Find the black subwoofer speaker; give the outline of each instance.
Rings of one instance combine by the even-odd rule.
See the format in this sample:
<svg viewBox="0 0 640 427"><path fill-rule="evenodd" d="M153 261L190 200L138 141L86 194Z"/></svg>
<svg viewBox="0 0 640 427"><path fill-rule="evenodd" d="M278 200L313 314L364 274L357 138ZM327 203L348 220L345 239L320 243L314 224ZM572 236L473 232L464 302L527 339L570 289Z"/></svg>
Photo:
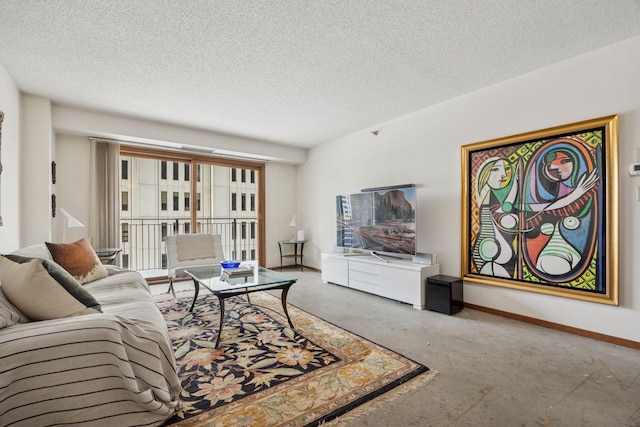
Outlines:
<svg viewBox="0 0 640 427"><path fill-rule="evenodd" d="M444 313L450 315L457 313L463 308L463 282L461 278L444 275L437 275L426 278L426 306L428 310Z"/></svg>

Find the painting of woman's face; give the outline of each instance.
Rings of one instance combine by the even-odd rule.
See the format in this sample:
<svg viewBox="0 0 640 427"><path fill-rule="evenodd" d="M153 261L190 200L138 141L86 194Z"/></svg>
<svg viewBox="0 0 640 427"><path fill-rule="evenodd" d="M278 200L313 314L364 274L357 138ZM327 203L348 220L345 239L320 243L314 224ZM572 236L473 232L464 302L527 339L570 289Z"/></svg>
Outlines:
<svg viewBox="0 0 640 427"><path fill-rule="evenodd" d="M494 189L500 189L505 187L509 183L510 179L511 171L509 166L505 164L504 160L497 160L491 168L490 174L487 183L488 186Z"/></svg>
<svg viewBox="0 0 640 427"><path fill-rule="evenodd" d="M614 305L618 305L618 207L618 116L610 116L462 146L462 268L463 278L473 283L485 284Z"/></svg>
<svg viewBox="0 0 640 427"><path fill-rule="evenodd" d="M556 182L565 180L571 177L574 169L574 165L573 161L566 153L562 152L557 152L554 159L545 165L545 172L549 179Z"/></svg>

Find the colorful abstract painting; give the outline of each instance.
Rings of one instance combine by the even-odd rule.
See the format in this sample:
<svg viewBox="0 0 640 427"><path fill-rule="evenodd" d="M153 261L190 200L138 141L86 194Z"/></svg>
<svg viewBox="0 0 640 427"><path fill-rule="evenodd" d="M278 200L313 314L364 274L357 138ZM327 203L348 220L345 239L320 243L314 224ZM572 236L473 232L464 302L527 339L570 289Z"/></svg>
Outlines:
<svg viewBox="0 0 640 427"><path fill-rule="evenodd" d="M464 146L462 150L464 178L463 187L463 272L465 280L510 287L613 304L617 304L617 115L526 134Z"/></svg>

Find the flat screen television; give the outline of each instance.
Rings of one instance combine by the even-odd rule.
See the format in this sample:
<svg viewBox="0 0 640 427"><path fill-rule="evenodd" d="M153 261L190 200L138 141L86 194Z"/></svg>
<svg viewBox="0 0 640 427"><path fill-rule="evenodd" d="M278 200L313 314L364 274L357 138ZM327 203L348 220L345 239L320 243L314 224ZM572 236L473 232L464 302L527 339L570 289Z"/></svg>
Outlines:
<svg viewBox="0 0 640 427"><path fill-rule="evenodd" d="M381 190L336 196L336 202L337 247L352 248L373 252L374 256L378 252L385 254L415 255L416 251L416 194L415 187L407 187L402 189Z"/></svg>

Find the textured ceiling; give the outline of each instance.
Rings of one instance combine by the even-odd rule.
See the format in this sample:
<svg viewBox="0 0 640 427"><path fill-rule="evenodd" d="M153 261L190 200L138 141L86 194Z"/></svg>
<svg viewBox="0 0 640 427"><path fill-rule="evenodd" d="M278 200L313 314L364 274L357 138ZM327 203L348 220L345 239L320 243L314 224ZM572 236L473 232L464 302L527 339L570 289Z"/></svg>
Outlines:
<svg viewBox="0 0 640 427"><path fill-rule="evenodd" d="M48 97L55 103L167 122L306 148L340 137L472 91L640 34L640 0L459 0L273 0L181 0L0 0L0 62L22 91Z"/></svg>

